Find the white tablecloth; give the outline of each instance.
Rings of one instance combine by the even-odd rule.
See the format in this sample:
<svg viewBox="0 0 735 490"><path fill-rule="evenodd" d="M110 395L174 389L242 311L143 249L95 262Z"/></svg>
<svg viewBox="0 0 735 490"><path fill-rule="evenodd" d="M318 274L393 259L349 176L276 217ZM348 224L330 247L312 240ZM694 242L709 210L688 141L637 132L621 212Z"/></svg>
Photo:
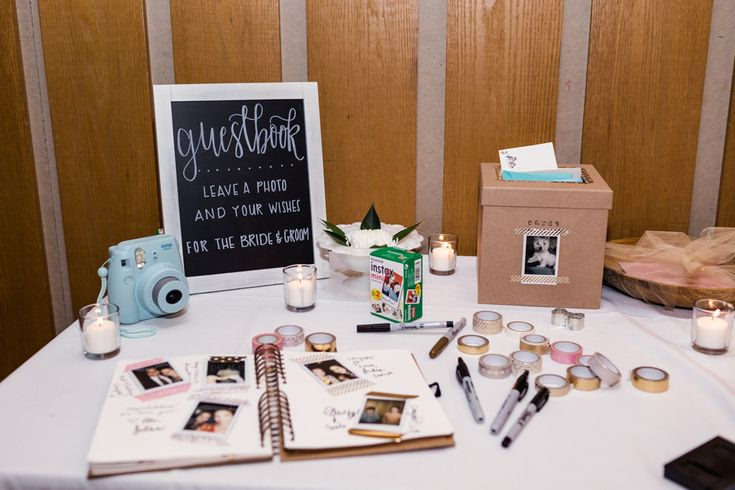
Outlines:
<svg viewBox="0 0 735 490"><path fill-rule="evenodd" d="M285 310L280 286L195 295L184 313L174 318L150 320L159 333L148 339L123 339L121 356L107 361L88 361L82 357L77 326L73 324L0 384L0 419L2 423L0 450L0 488L136 488L217 489L222 488L311 489L580 488L679 488L663 478L663 464L717 435L735 440L735 351L723 356L708 356L693 351L689 345L689 310L668 311L631 299L605 288L600 310L586 310L586 329L575 334L550 325L550 308L517 307L476 304L475 258L461 256L455 276L425 276L424 319L469 319L478 309L491 309L502 313L506 321L523 320L535 324L538 332L554 340L572 340L583 345L586 353L603 352L627 375L635 366L652 365L666 369L671 377L669 392L653 395L636 390L627 379L615 388L590 392L572 392L564 398L552 398L509 449L500 448L500 437L489 435L489 423L512 386L512 379L494 380L479 376L476 356L465 355L489 422L476 425L454 375L458 352L453 342L439 358L430 360L427 352L437 338L437 332L355 334L355 324L377 321L369 312L366 290L355 289L359 282L334 271L330 279L319 281L318 306L310 313L292 313ZM117 360L181 355L249 352L251 336L287 323L297 323L309 332L324 330L337 334L339 351L390 348L404 348L413 351L428 381L439 381L443 394L440 401L455 429L456 447L407 453L298 462L272 462L169 471L87 480L86 455L114 366ZM508 353L517 349L517 341L503 335L490 336L491 352ZM544 356L544 372L563 374L566 367Z"/></svg>

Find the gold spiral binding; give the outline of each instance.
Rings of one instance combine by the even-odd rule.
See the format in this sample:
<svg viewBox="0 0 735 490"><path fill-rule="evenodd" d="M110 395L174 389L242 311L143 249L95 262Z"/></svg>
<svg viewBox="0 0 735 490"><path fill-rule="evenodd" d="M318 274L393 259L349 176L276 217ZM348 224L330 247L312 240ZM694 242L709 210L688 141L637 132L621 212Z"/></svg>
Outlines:
<svg viewBox="0 0 735 490"><path fill-rule="evenodd" d="M286 378L281 351L272 344L261 344L254 352L255 361L256 387L260 387L261 379L264 379L265 391L258 400L258 414L260 429L261 447L265 444L266 433L270 434L271 441L274 454L278 454L283 444L284 431L288 433L290 440L294 441L294 435L288 398L279 388L280 383L286 383Z"/></svg>

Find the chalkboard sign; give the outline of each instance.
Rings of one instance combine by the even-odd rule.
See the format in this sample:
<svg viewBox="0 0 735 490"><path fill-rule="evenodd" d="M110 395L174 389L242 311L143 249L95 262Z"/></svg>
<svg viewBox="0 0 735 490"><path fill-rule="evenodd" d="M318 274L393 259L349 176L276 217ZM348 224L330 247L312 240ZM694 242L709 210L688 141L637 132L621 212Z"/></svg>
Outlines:
<svg viewBox="0 0 735 490"><path fill-rule="evenodd" d="M294 263L316 264L321 278L328 275L328 264L318 253L315 236L321 229L318 219L326 216L317 90L316 83L161 85L154 88L161 193L165 230L178 238L185 271L192 293L278 283L282 281L281 268Z"/></svg>

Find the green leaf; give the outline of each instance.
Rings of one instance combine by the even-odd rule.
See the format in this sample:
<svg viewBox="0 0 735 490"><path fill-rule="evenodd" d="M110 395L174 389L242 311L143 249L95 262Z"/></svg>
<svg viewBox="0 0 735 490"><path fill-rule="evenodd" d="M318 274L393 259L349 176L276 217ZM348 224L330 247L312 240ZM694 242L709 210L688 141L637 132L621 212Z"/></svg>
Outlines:
<svg viewBox="0 0 735 490"><path fill-rule="evenodd" d="M418 222L411 226L403 229L395 234L394 234L392 238L398 242L407 236L420 225L423 221L423 220L419 222Z"/></svg>
<svg viewBox="0 0 735 490"><path fill-rule="evenodd" d="M346 235L343 230L336 225L323 219L322 218L322 222L328 229L323 231L328 231L328 230L335 234L339 236L345 241L347 241L347 239Z"/></svg>
<svg viewBox="0 0 735 490"><path fill-rule="evenodd" d="M347 239L345 237L326 229L323 231L328 234L332 239L340 245L349 246Z"/></svg>
<svg viewBox="0 0 735 490"><path fill-rule="evenodd" d="M362 230L376 230L381 229L381 222L376 211L373 203L363 219L360 228Z"/></svg>

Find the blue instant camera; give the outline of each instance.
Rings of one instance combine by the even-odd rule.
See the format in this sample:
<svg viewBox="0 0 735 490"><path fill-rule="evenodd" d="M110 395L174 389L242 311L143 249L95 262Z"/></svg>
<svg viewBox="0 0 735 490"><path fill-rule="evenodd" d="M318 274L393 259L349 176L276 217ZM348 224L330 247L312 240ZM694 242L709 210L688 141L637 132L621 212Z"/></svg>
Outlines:
<svg viewBox="0 0 735 490"><path fill-rule="evenodd" d="M120 322L124 324L131 324L144 320L181 311L186 306L189 296L189 289L184 273L176 239L170 235L157 235L125 241L109 248L110 259L108 277L109 302L119 306Z"/></svg>

